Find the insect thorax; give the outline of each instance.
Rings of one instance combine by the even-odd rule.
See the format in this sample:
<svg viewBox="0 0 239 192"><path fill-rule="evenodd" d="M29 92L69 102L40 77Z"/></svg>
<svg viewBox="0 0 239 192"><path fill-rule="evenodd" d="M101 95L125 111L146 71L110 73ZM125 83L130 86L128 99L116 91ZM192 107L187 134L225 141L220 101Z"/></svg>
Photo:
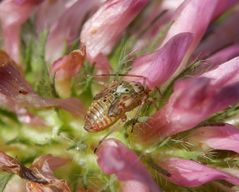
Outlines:
<svg viewBox="0 0 239 192"><path fill-rule="evenodd" d="M142 103L143 100L147 94L147 92L143 86L143 85L137 82L133 82L121 81L120 82L114 81L110 86L95 96L95 98L88 111L86 117L86 123L88 127L88 131L98 131L108 127L116 121L124 116L126 112L130 111Z"/></svg>

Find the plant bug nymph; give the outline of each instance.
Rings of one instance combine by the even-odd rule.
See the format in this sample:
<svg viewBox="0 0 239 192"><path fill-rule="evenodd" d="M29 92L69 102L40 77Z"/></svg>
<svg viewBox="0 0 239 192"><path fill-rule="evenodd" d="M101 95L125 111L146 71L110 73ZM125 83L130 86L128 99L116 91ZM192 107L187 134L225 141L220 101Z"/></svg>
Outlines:
<svg viewBox="0 0 239 192"><path fill-rule="evenodd" d="M126 119L126 115L125 113L130 111L142 104L143 104L148 97L149 90L144 87L141 83L133 81L113 81L112 84L94 97L94 100L90 106L85 117L85 124L84 129L90 132L97 132L105 129L109 127L121 118L124 122Z"/></svg>

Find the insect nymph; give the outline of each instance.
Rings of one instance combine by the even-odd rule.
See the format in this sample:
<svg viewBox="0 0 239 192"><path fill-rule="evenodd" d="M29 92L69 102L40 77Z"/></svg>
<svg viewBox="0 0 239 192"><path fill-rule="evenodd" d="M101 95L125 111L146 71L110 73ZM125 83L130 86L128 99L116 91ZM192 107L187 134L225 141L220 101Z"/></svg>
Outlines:
<svg viewBox="0 0 239 192"><path fill-rule="evenodd" d="M114 124L118 119L126 120L126 113L132 110L143 103L148 96L148 91L141 83L132 81L131 82L125 81L113 81L111 85L95 96L93 102L89 108L86 115L85 120L85 124L84 129L90 132L97 132L107 128Z"/></svg>

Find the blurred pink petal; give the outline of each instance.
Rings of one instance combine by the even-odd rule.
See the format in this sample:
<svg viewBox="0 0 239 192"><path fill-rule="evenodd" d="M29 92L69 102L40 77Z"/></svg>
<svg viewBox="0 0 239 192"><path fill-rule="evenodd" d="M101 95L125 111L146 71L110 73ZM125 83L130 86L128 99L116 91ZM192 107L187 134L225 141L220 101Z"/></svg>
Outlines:
<svg viewBox="0 0 239 192"><path fill-rule="evenodd" d="M175 0L171 1L157 1L151 2L147 8L147 14L143 15L143 17L138 27L137 24L134 30L133 28L133 33L135 33L135 37L137 40L133 48L134 51L137 51L141 49L145 49L145 48L150 46L151 44L160 33L161 32L160 30L164 27L171 21L173 14L175 10L183 1L184 0ZM146 23L143 26L142 23Z"/></svg>
<svg viewBox="0 0 239 192"><path fill-rule="evenodd" d="M69 1L61 0L45 0L38 8L36 12L36 29L39 34L41 31L49 29L59 18L67 9L72 4L74 0L67 0Z"/></svg>
<svg viewBox="0 0 239 192"><path fill-rule="evenodd" d="M213 19L217 18L219 16L229 9L236 5L237 3L238 5L238 0L220 0L218 4L217 5L216 10L215 10L213 15Z"/></svg>
<svg viewBox="0 0 239 192"><path fill-rule="evenodd" d="M18 108L18 106L14 106L14 110L11 111L15 113L16 113L17 116L19 121L22 123L26 124L30 124L32 127L35 126L42 126L40 127L46 126L46 124L44 120L43 119L28 112L27 109L19 106ZM9 106L5 107L9 110ZM12 105L11 107L13 107ZM1 106L2 108L2 105Z"/></svg>
<svg viewBox="0 0 239 192"><path fill-rule="evenodd" d="M95 61L94 64L97 70L97 73L100 74L109 74L111 70L111 67L108 59L107 56L101 53L99 54L95 57Z"/></svg>
<svg viewBox="0 0 239 192"><path fill-rule="evenodd" d="M85 57L85 47L84 47L80 50L75 50L68 54L56 60L53 64L52 68L52 72L55 76L57 78L69 78L73 76L78 73L80 69L83 64Z"/></svg>
<svg viewBox="0 0 239 192"><path fill-rule="evenodd" d="M0 19L2 27L3 32L4 46L5 51L12 56L11 57L17 62L19 62L19 58L20 40L20 32L22 24L28 19L36 6L37 5L43 1L44 0L27 0L19 2L20 1L10 0L5 0L0 3Z"/></svg>
<svg viewBox="0 0 239 192"><path fill-rule="evenodd" d="M148 88L152 89L161 85L170 78L179 66L185 55L192 41L192 33L182 33L177 35L172 38L161 48L152 53L138 58L134 61L132 70L129 71L129 74L140 75L146 78L146 84ZM124 79L129 80L138 81L143 84L144 82L144 78L139 78L127 77Z"/></svg>
<svg viewBox="0 0 239 192"><path fill-rule="evenodd" d="M40 108L55 107L59 107L64 109L76 115L82 115L84 110L82 105L78 99L70 98L66 99L48 98L44 98L38 95L34 92L30 86L23 77L19 71L13 60L4 52L0 50L0 93L5 96L3 100L5 102L2 104L8 104L12 103L18 107L33 107ZM12 108L12 106L9 107Z"/></svg>
<svg viewBox="0 0 239 192"><path fill-rule="evenodd" d="M151 192L151 190L144 184L143 183L136 180L131 180L133 181L123 182L121 185L121 191L124 192L130 192L134 191L141 192Z"/></svg>
<svg viewBox="0 0 239 192"><path fill-rule="evenodd" d="M239 13L238 11L225 18L225 19L222 24L217 27L212 33L212 34L207 37L200 45L196 50L194 54L193 55L198 58L203 59L209 56L216 51L234 42L236 41L234 40L238 40L239 30L238 21Z"/></svg>
<svg viewBox="0 0 239 192"><path fill-rule="evenodd" d="M69 97L71 94L71 81L74 76L79 72L84 62L85 58L85 47L83 47L79 50L75 50L68 54L58 59L53 63L52 67L51 72L54 76L55 83L54 83L56 91L57 91L58 95L63 98Z"/></svg>
<svg viewBox="0 0 239 192"><path fill-rule="evenodd" d="M55 22L49 28L49 34L48 39L46 45L46 60L50 62L51 62L57 59L62 56L64 52L66 47L76 39L83 21L87 13L100 3L96 0L77 0L68 7ZM45 19L47 19L46 16Z"/></svg>
<svg viewBox="0 0 239 192"><path fill-rule="evenodd" d="M106 1L90 19L84 24L83 29L81 33L81 42L86 45L87 57L91 62L98 62L94 59L101 53L105 55L110 53L115 44L119 39L125 29L129 24L139 13L145 6L148 2L148 0L112 0L110 1Z"/></svg>
<svg viewBox="0 0 239 192"><path fill-rule="evenodd" d="M60 180L56 178L53 174L53 171L57 168L65 164L68 160L63 158L57 157L55 157L51 155L45 155L47 156L42 156L35 160L33 163L31 168L37 172L39 176L45 179L45 180L49 183L45 184L36 183L28 181L26 184L26 188L28 192L70 192L70 189L68 185L64 180Z"/></svg>
<svg viewBox="0 0 239 192"><path fill-rule="evenodd" d="M178 185L190 187L196 187L204 184L211 181L218 180L224 180L235 185L239 185L239 178L230 174L226 172L215 169L198 163L194 161L189 160L185 160L177 158L168 158L170 159L166 159L160 163L160 166L164 167L171 175L171 176L167 178L172 182Z"/></svg>
<svg viewBox="0 0 239 192"><path fill-rule="evenodd" d="M154 141L167 136L173 135L180 132L185 131L194 127L214 113L218 112L231 105L236 104L239 100L239 78L238 74L239 68L239 56L221 65L217 68L201 75L201 76L189 78L184 80L178 80L175 84L173 93L169 99L168 103L160 110L153 115L144 123L136 124L135 133L134 135L142 142L154 142Z"/></svg>
<svg viewBox="0 0 239 192"><path fill-rule="evenodd" d="M200 146L207 149L209 147L214 149L225 150L230 150L239 153L239 147L238 149L239 143L239 129L234 127L233 126L228 124L226 124L222 125L208 126L197 129L196 130L192 132L188 139L191 143L200 144Z"/></svg>
<svg viewBox="0 0 239 192"><path fill-rule="evenodd" d="M122 186L122 191L126 192L138 189L143 192L156 192L160 191L158 186L155 183L143 165L139 160L136 154L130 150L120 142L114 139L107 139L100 145L97 151L97 155L98 157L97 161L102 170L107 174L115 174L119 180Z"/></svg>
<svg viewBox="0 0 239 192"><path fill-rule="evenodd" d="M35 160L34 161L32 167L34 167L36 169L41 170L39 171L43 174L52 176L54 170L66 164L70 159L60 157L56 157L51 155L45 155L40 157Z"/></svg>
<svg viewBox="0 0 239 192"><path fill-rule="evenodd" d="M152 24L145 29L143 25L141 30L140 31L137 27L135 37L137 40L135 44L132 49L132 50L136 51L143 50L147 47L151 47L150 46L160 32L160 31L165 25L169 23L172 18L173 13L172 12L174 11L165 10L161 10L153 10L151 11L155 11L158 15L155 16L155 18L150 18L146 17L142 22L148 23L152 22ZM158 18L160 14L161 14L160 18ZM154 20L158 20L156 21L154 23ZM151 21L149 20L151 19Z"/></svg>
<svg viewBox="0 0 239 192"><path fill-rule="evenodd" d="M0 93L0 107L12 112L16 114L18 118L19 121L25 124L29 124L32 126L44 126L46 125L43 119L32 114L27 111L26 108L19 106L13 99L9 98L5 95Z"/></svg>

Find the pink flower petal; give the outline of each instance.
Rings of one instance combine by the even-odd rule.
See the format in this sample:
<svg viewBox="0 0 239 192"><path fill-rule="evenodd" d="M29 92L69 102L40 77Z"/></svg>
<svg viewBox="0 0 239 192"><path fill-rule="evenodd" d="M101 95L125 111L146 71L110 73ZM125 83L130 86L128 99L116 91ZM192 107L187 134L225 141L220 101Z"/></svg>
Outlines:
<svg viewBox="0 0 239 192"><path fill-rule="evenodd" d="M29 124L32 126L42 126L40 127L46 126L46 125L43 119L32 114L27 111L26 108L20 106L12 99L3 94L0 93L0 104L1 108L7 109L7 110L12 112L16 114L18 118L19 121L25 124Z"/></svg>
<svg viewBox="0 0 239 192"><path fill-rule="evenodd" d="M139 160L136 154L130 150L120 142L114 139L107 139L100 145L97 151L97 155L98 157L97 161L102 170L107 174L115 174L120 181L122 185L122 191L128 191L138 189L143 192L149 192L149 191L153 192L160 191L158 186L155 183L149 174L146 169Z"/></svg>
<svg viewBox="0 0 239 192"><path fill-rule="evenodd" d="M66 164L70 159L65 158L57 157L50 155L45 155L40 157L35 160L34 161L32 167L37 168L35 169L41 170L42 174L49 175L50 178L53 174L53 171L58 168Z"/></svg>
<svg viewBox="0 0 239 192"><path fill-rule="evenodd" d="M228 173L200 164L194 161L189 160L185 160L177 158L170 158L160 163L160 166L164 167L171 175L168 179L172 182L178 185L190 187L194 187L199 186L208 182L216 180L226 180L226 181L235 185L239 185L239 178L232 175Z"/></svg>
<svg viewBox="0 0 239 192"><path fill-rule="evenodd" d="M97 55L95 59L95 63L93 64L97 64L95 66L97 70L97 73L100 74L109 74L111 70L111 67L108 59L106 55L105 57L105 55L101 53Z"/></svg>
<svg viewBox="0 0 239 192"><path fill-rule="evenodd" d="M210 35L202 42L193 55L198 58L203 59L209 56L216 51L234 42L237 38L239 34L239 26L237 25L238 21L239 14L238 11L237 11L225 19L223 23L217 28L213 31L211 35ZM220 42L219 40L220 38Z"/></svg>
<svg viewBox="0 0 239 192"><path fill-rule="evenodd" d="M124 192L130 192L134 191L141 192L151 192L151 190L149 190L149 188L144 184L143 183L136 180L132 180L132 181L123 182L121 185L121 191Z"/></svg>
<svg viewBox="0 0 239 192"><path fill-rule="evenodd" d="M13 60L4 52L0 50L0 93L5 96L3 99L5 105L13 103L14 106L43 108L52 107L59 107L69 111L70 112L77 115L82 115L84 110L82 105L78 99L70 98L66 99L48 98L44 98L38 95L34 92L30 86L23 77L17 68ZM12 108L12 106L9 107Z"/></svg>
<svg viewBox="0 0 239 192"><path fill-rule="evenodd" d="M47 156L42 156L34 161L31 168L35 170L38 174L40 176L45 179L48 183L47 184L43 184L31 182L30 181L26 183L26 188L28 192L53 192L57 191L66 192L70 192L70 189L68 185L64 180L60 180L54 177L53 172L54 170L60 166L64 165L68 160L66 159L61 158L52 156L50 155L45 155Z"/></svg>
<svg viewBox="0 0 239 192"><path fill-rule="evenodd" d="M52 68L52 72L56 77L63 78L69 78L73 76L78 73L80 69L83 64L85 57L85 47L84 47L80 50L75 50L73 51L69 54L62 57L54 62Z"/></svg>
<svg viewBox="0 0 239 192"><path fill-rule="evenodd" d="M237 56L239 56L239 44L236 44L229 46L217 52L205 60L210 63L211 63L211 65L215 66L216 64L218 65L223 63Z"/></svg>
<svg viewBox="0 0 239 192"><path fill-rule="evenodd" d="M61 0L53 1L45 0L38 8L36 12L36 22L35 20L36 25L36 29L39 34L41 31L49 29L54 23L56 23L59 18L67 9L72 4L73 0L67 0L69 1Z"/></svg>
<svg viewBox="0 0 239 192"><path fill-rule="evenodd" d="M125 29L129 24L138 14L145 6L149 0L110 0L112 1L106 1L92 17L84 24L83 29L81 33L81 42L85 44L87 53L87 58L93 62L97 56L101 53L105 55L110 53L115 44L119 39Z"/></svg>
<svg viewBox="0 0 239 192"><path fill-rule="evenodd" d="M236 57L220 65L215 69L207 72L201 75L201 77L211 78L211 83L212 84L216 87L220 87L234 83L238 81L239 81L239 75L238 77L239 67L239 57Z"/></svg>
<svg viewBox="0 0 239 192"><path fill-rule="evenodd" d="M46 60L50 62L51 62L57 59L62 56L66 47L67 46L75 40L78 34L79 30L86 15L91 10L100 3L96 0L77 0L63 12L56 22L51 25L50 28L48 39L46 45Z"/></svg>
<svg viewBox="0 0 239 192"><path fill-rule="evenodd" d="M27 109L19 106L18 108L18 106L14 106L14 103L13 106L10 107L14 107L14 111L13 109L12 112L16 113L17 116L19 121L22 123L31 125L33 128L33 126L37 127L38 126L42 127L46 126L46 124L44 120L43 119L28 112ZM6 108L9 110L9 104Z"/></svg>
<svg viewBox="0 0 239 192"><path fill-rule="evenodd" d="M148 88L152 89L163 84L163 83L169 79L179 66L185 55L192 41L192 33L182 33L175 36L166 43L162 48L155 51L154 53L137 58L133 63L133 67L129 74L140 75L146 78L146 84ZM144 83L144 78L139 78L127 77L126 80L140 81L140 83Z"/></svg>
<svg viewBox="0 0 239 192"><path fill-rule="evenodd" d="M223 124L225 125L211 126L203 127L196 130L191 134L188 140L193 143L198 144L202 146L206 146L214 149L225 150L230 150L239 153L239 147L238 149L239 143L239 129L234 127L233 126L228 124Z"/></svg>
<svg viewBox="0 0 239 192"><path fill-rule="evenodd" d="M198 78L190 81L186 80L184 81L180 81L176 84L174 92L170 98L169 102L159 111L150 117L145 123L137 124L134 130L134 135L138 140L142 142L149 143L157 141L159 138L163 138L172 135L174 135L180 132L185 131L194 127L214 113L220 111L229 106L235 104L239 101L239 83L227 86L219 90L215 90L214 86L209 86L210 81L207 79Z"/></svg>
<svg viewBox="0 0 239 192"><path fill-rule="evenodd" d="M229 46L219 51L212 55L203 62L200 65L196 70L195 72L196 74L206 70L207 71L211 70L217 67L221 64L237 56L239 56L239 44L235 44L230 46Z"/></svg>
<svg viewBox="0 0 239 192"><path fill-rule="evenodd" d="M206 30L214 15L218 5L218 4L222 2L217 0L212 1L204 0L199 1L189 0L185 0L182 4L176 11L174 18L174 21L167 34L161 46L165 45L168 41L170 39L174 36L180 33L189 32L193 34L193 39L189 49L188 50L186 55L185 53L185 57L184 60L174 75L171 79L172 79L178 74L182 71L187 62L186 63L187 60L198 44L206 31Z"/></svg>
<svg viewBox="0 0 239 192"><path fill-rule="evenodd" d="M200 76L177 81L175 84L173 93L169 99L168 103L160 110L150 117L145 123L137 124L135 129L134 134L141 142L154 142L154 141L167 136L173 135L180 132L185 131L194 127L214 113L222 110L231 105L236 104L239 100L239 79L238 75L239 65L239 57L237 57L219 66L219 67Z"/></svg>
<svg viewBox="0 0 239 192"><path fill-rule="evenodd" d="M55 83L54 81L55 88L58 94L59 95L63 98L69 97L71 94L71 85L72 79L80 70L85 60L85 56L86 52L85 51L85 47L83 47L79 50L75 50L68 54L58 59L53 63L51 71L55 78L54 77Z"/></svg>
<svg viewBox="0 0 239 192"><path fill-rule="evenodd" d="M42 2L42 0L26 0L22 2L18 2L14 0L5 0L0 3L0 19L3 31L4 43L4 47L5 51L7 51L15 61L19 62L19 58L20 38L20 32L21 26L30 16L36 5Z"/></svg>
<svg viewBox="0 0 239 192"><path fill-rule="evenodd" d="M168 32L163 44L164 44L171 38L177 34L185 32L189 32L193 34L193 42L190 49L194 49L202 37L206 30L211 20L215 10L219 2L218 0L212 1L203 0L199 1L187 0L175 11L177 12L175 15L175 20Z"/></svg>
<svg viewBox="0 0 239 192"><path fill-rule="evenodd" d="M185 0L181 0L167 1L168 0L160 2L163 9L170 10L174 10L178 8L184 1Z"/></svg>

